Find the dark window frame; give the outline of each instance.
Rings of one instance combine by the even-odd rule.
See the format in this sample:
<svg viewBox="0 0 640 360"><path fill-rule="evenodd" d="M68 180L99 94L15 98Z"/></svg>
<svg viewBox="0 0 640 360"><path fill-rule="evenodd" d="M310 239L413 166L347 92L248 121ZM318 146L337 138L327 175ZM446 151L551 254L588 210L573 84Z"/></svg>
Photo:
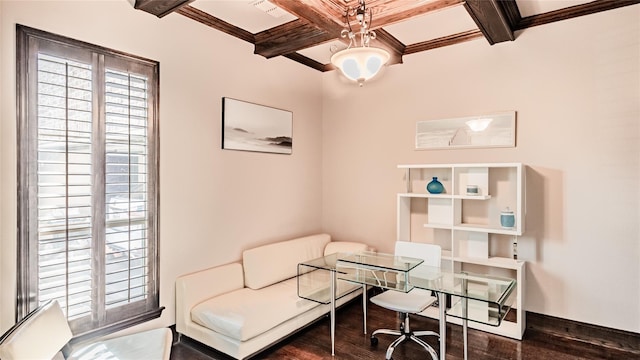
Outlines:
<svg viewBox="0 0 640 360"><path fill-rule="evenodd" d="M107 227L105 217L105 153L104 116L105 108L104 71L108 68L148 76L148 95L147 138L148 144L146 205L148 210L146 222L149 239L147 253L149 268L146 297L142 305L137 302L114 309L101 308L98 315L95 311L74 329L74 341L82 341L87 338L109 333L159 317L164 308L159 305L160 276L159 235L159 62L91 44L17 24L16 29L16 78L18 159L17 163L18 229L16 322L38 306L37 275L38 261L37 244L34 240L37 228L37 186L33 186L37 164L37 136L38 120L33 111L37 105L37 84L30 74L34 74L39 48L52 48L60 54L68 54L71 60L78 56L88 58L98 66L93 69L96 79L92 80L93 88L100 100L94 107L93 120L98 123L91 132L98 135L97 155L93 154L92 166L96 168L91 173L94 182L92 194L102 198L93 203L92 226L98 223L98 229L103 230ZM104 235L93 235L92 248L100 249L93 256L93 268L97 262L103 264L101 276L105 274Z"/></svg>

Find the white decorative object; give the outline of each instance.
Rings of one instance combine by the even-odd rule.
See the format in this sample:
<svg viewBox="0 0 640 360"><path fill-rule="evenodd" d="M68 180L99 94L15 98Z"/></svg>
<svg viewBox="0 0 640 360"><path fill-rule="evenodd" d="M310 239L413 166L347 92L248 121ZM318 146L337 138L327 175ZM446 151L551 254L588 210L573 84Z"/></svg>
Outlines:
<svg viewBox="0 0 640 360"><path fill-rule="evenodd" d="M466 194L472 196L480 195L479 188L477 185L467 185L466 188Z"/></svg>
<svg viewBox="0 0 640 360"><path fill-rule="evenodd" d="M500 215L500 222L502 227L508 229L512 229L515 225L515 215L513 211L508 207L502 211Z"/></svg>

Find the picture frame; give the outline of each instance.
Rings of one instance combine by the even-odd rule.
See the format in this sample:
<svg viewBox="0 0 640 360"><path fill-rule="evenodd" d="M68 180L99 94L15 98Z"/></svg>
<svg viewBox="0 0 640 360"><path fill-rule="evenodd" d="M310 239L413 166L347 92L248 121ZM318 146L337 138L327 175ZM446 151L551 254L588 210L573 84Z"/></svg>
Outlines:
<svg viewBox="0 0 640 360"><path fill-rule="evenodd" d="M222 101L222 149L229 150L249 151L282 154L292 154L292 125L293 115L291 111L284 110L223 96Z"/></svg>
<svg viewBox="0 0 640 360"><path fill-rule="evenodd" d="M470 148L516 147L516 111L509 111L494 114L445 119L418 121L416 125L415 150Z"/></svg>

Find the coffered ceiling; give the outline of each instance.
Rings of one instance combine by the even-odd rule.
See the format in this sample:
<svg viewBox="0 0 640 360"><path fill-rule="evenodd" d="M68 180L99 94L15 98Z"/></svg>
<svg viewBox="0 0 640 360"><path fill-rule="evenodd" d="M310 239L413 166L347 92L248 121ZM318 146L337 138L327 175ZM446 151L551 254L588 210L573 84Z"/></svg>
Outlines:
<svg viewBox="0 0 640 360"><path fill-rule="evenodd" d="M366 5L373 13L372 26L378 37L371 45L384 48L392 54L390 64L402 63L403 57L415 53L483 37L490 45L507 41L517 41L517 31L532 27L640 3L639 0L413 0L366 0ZM358 5L358 0L136 0L134 7L160 17L174 13L188 18L254 44L254 53L268 58L283 56L321 71L329 71L334 69L329 60L333 53L348 46L339 35L346 25L345 14L347 10ZM357 23L352 23L352 28L357 29Z"/></svg>

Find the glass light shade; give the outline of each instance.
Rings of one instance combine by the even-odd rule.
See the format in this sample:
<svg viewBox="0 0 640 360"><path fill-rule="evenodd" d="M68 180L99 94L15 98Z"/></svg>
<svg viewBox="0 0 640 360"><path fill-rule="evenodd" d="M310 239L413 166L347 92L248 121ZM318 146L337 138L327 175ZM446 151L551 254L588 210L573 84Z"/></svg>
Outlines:
<svg viewBox="0 0 640 360"><path fill-rule="evenodd" d="M390 56L388 52L380 48L368 47L356 47L342 50L334 54L331 58L331 63L339 69L345 77L351 80L356 81L361 85L366 81L374 77L380 70L385 63L389 60Z"/></svg>

